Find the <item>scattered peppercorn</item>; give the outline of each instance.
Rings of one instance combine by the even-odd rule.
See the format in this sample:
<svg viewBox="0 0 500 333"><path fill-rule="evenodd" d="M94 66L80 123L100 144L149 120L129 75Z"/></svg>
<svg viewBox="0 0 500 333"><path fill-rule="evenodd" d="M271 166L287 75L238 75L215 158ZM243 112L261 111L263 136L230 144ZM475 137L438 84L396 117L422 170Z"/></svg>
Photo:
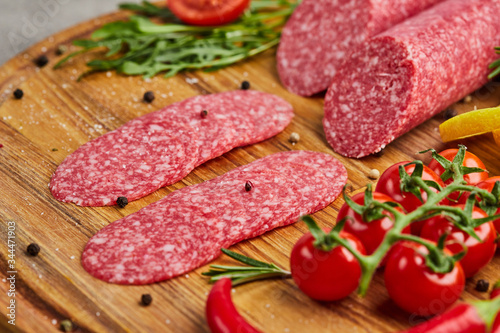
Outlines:
<svg viewBox="0 0 500 333"><path fill-rule="evenodd" d="M380 176L380 171L376 169L372 169L372 171L371 169L368 175L368 178L373 179L378 179Z"/></svg>
<svg viewBox="0 0 500 333"><path fill-rule="evenodd" d="M443 117L445 119L443 120L447 120L450 119L454 117L458 114L456 110L454 109L448 108L450 109L446 109L446 110Z"/></svg>
<svg viewBox="0 0 500 333"><path fill-rule="evenodd" d="M293 131L290 135L289 140L290 144L291 142L293 146L294 145L300 141L300 135L298 133L294 132Z"/></svg>
<svg viewBox="0 0 500 333"><path fill-rule="evenodd" d="M489 287L489 282L487 280L481 279L477 281L476 287L475 289L480 292L484 292L488 291Z"/></svg>
<svg viewBox="0 0 500 333"><path fill-rule="evenodd" d="M155 98L153 91L148 91L144 94L143 99L144 101L148 103L151 103Z"/></svg>
<svg viewBox="0 0 500 333"><path fill-rule="evenodd" d="M472 102L472 96L468 95L464 97L463 102L464 103L468 103Z"/></svg>
<svg viewBox="0 0 500 333"><path fill-rule="evenodd" d="M66 53L67 49L67 47L66 46L61 44L61 45L58 46L56 50L56 55L61 55L65 53Z"/></svg>
<svg viewBox="0 0 500 333"><path fill-rule="evenodd" d="M67 319L60 321L60 327L61 331L66 332L70 332L74 331L75 327L75 326L71 320Z"/></svg>
<svg viewBox="0 0 500 333"><path fill-rule="evenodd" d="M58 151L58 149L56 148L52 148L52 151Z"/></svg>
<svg viewBox="0 0 500 333"><path fill-rule="evenodd" d="M245 190L248 192L252 190L253 186L253 184L249 181L248 180L245 184Z"/></svg>
<svg viewBox="0 0 500 333"><path fill-rule="evenodd" d="M16 89L13 94L16 99L20 99L24 96L24 92L20 89Z"/></svg>
<svg viewBox="0 0 500 333"><path fill-rule="evenodd" d="M241 89L244 90L248 90L250 88L250 84L249 82L245 80L245 82L244 80L241 84Z"/></svg>
<svg viewBox="0 0 500 333"><path fill-rule="evenodd" d="M206 110L202 110L200 113L201 118L206 118L208 115L208 111Z"/></svg>
<svg viewBox="0 0 500 333"><path fill-rule="evenodd" d="M40 56L34 60L35 65L39 67L43 67L48 64L49 61L46 55L42 55Z"/></svg>
<svg viewBox="0 0 500 333"><path fill-rule="evenodd" d="M149 294L142 294L141 299L141 304L145 306L149 306L152 302L152 296Z"/></svg>
<svg viewBox="0 0 500 333"><path fill-rule="evenodd" d="M120 208L124 208L128 203L128 199L125 197L121 196L117 198L116 202L117 204Z"/></svg>
<svg viewBox="0 0 500 333"><path fill-rule="evenodd" d="M40 250L40 249L39 245L35 243L32 243L28 245L27 249L27 253L32 256L37 256L39 254Z"/></svg>

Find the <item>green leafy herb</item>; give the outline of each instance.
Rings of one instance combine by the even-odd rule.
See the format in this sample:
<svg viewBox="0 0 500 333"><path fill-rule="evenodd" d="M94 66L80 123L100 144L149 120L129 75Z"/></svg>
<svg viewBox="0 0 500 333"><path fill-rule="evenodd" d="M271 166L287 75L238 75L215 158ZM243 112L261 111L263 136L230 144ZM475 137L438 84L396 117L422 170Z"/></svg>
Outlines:
<svg viewBox="0 0 500 333"><path fill-rule="evenodd" d="M491 69L495 69L488 75L488 79L491 79L500 74L500 59L497 59L497 60L490 64L489 67ZM500 47L495 47L496 53L499 54L500 54Z"/></svg>
<svg viewBox="0 0 500 333"><path fill-rule="evenodd" d="M168 9L156 6L146 1L142 5L132 4L122 4L120 8L136 11L144 15L169 21L171 23L157 24L145 16L135 15L130 17L129 21L120 21L108 23L93 33L91 39L76 40L73 44L83 49L66 56L53 67L58 68L70 59L82 53L98 48L108 49L104 59L95 59L87 63L90 69L85 75L100 71L115 70L119 73L129 75L143 75L146 79L164 72L166 77L171 77L181 71L200 69L211 71L227 66L270 49L279 43L281 28L300 1L294 2L286 0L253 0L248 10L235 23L214 27L203 27L186 25L179 22Z"/></svg>

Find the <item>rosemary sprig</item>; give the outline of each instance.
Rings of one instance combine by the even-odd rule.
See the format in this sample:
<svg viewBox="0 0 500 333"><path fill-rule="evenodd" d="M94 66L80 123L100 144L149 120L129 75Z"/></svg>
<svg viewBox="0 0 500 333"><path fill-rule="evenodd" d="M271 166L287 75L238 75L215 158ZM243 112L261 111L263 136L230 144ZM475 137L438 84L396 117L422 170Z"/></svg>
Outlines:
<svg viewBox="0 0 500 333"><path fill-rule="evenodd" d="M179 22L167 8L159 7L145 1L141 4L121 4L120 8L134 11L147 16L135 15L130 17L129 21L120 21L108 23L93 33L91 39L77 40L72 43L83 48L60 60L53 68L58 68L73 57L97 48L108 49L104 59L95 59L87 63L91 69L80 77L99 71L115 70L119 73L127 75L142 75L145 79L164 72L166 77L171 77L181 71L200 69L211 71L225 67L270 49L279 43L281 28L300 1L276 0L253 0L248 10L235 23L214 27L191 26ZM154 17L169 21L169 23L157 24L147 17Z"/></svg>
<svg viewBox="0 0 500 333"><path fill-rule="evenodd" d="M290 272L280 268L274 264L264 262L253 259L232 251L222 248L221 251L230 257L249 266L234 266L210 265L210 270L201 274L205 276L210 276L209 282L213 283L225 277L231 278L233 282L233 286L253 281L277 277L283 277L287 278L291 276Z"/></svg>

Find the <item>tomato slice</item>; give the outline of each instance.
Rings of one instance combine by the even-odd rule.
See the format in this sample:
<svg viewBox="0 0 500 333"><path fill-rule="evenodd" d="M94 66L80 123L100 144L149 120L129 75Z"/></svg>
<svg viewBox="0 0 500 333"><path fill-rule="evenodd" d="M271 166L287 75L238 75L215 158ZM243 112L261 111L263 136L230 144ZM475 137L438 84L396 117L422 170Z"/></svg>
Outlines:
<svg viewBox="0 0 500 333"><path fill-rule="evenodd" d="M203 26L215 26L225 24L235 20L243 13L250 3L250 0L168 0L167 3L168 8L181 20L189 24Z"/></svg>

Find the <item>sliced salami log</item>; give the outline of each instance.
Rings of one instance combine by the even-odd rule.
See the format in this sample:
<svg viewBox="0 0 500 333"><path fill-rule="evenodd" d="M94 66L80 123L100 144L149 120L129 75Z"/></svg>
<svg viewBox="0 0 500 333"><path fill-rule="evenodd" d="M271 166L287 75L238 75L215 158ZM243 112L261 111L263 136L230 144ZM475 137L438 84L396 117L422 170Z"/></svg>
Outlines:
<svg viewBox="0 0 500 333"><path fill-rule="evenodd" d="M300 215L314 212L324 207L338 196L347 180L347 174L344 166L330 155L314 152L293 151L271 155L231 171L224 175L203 183L183 188L133 214L117 221L104 228L91 238L86 246L82 256L83 267L93 276L112 283L125 284L145 284L165 280L190 271L217 257L221 247L227 247L244 239L254 237L274 228L295 222ZM245 186L248 181L252 186Z"/></svg>
<svg viewBox="0 0 500 333"><path fill-rule="evenodd" d="M327 89L333 77L351 49L363 44L368 38L443 0L345 0L341 1L329 0L304 0L296 9L284 28L277 54L277 65L280 78L284 86L293 93L304 96L309 96Z"/></svg>
<svg viewBox="0 0 500 333"><path fill-rule="evenodd" d="M380 150L393 140L483 85L487 82L488 66L496 57L494 47L500 45L500 22L498 15L500 8L500 0L448 0L433 7L376 36L352 53L349 60L339 70L328 90L325 100L325 116L323 121L326 138L335 151L345 156L360 158Z"/></svg>
<svg viewBox="0 0 500 333"><path fill-rule="evenodd" d="M140 198L162 187L176 182L183 178L195 167L236 147L251 144L271 137L282 131L288 124L293 116L293 110L290 104L276 96L261 92L246 90L239 90L230 92L194 97L132 120L119 128L85 144L65 159L57 169L50 182L50 188L55 198L65 202L72 202L82 206L92 206L115 205L118 197L125 197L130 201ZM207 111L206 116L201 113Z"/></svg>

